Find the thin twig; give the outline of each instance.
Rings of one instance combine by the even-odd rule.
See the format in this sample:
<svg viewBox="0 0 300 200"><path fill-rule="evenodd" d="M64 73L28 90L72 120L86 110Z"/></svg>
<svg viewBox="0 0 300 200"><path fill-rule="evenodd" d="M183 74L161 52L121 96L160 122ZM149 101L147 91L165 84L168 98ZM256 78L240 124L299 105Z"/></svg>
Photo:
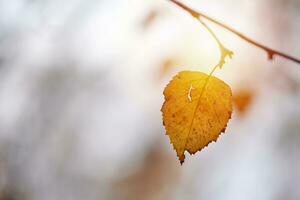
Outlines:
<svg viewBox="0 0 300 200"><path fill-rule="evenodd" d="M193 17L197 18L202 17L214 23L231 32L247 42L253 45L266 51L267 55L268 55L268 59L272 60L273 59L275 55L280 56L287 59L295 62L299 64L300 64L300 59L287 54L271 48L264 45L255 41L248 37L244 35L238 31L231 27L199 11L195 11L194 9L190 8L182 3L177 1L178 0L169 0L186 11L190 13Z"/></svg>
<svg viewBox="0 0 300 200"><path fill-rule="evenodd" d="M220 58L219 62L212 72L211 74L215 71L218 66L221 69L224 64L225 64L225 60L227 56L230 58L232 58L233 52L225 47L221 42L216 35L212 30L201 18L197 18L200 22L208 31L213 37L217 43L219 47L220 53Z"/></svg>

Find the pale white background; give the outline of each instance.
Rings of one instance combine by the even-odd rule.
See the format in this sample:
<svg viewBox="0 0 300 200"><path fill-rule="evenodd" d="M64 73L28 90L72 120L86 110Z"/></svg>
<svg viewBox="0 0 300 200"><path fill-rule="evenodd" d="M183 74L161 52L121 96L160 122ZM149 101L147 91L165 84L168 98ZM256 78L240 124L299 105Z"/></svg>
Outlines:
<svg viewBox="0 0 300 200"><path fill-rule="evenodd" d="M235 52L233 60L229 60L222 70L217 71L215 75L230 84L234 93L242 86L255 91L254 99L245 115L241 116L235 111L226 131L217 141L192 157L188 155L184 165L180 166L162 124L160 108L163 102L162 89L179 70L197 70L208 72L217 63L219 54L216 43L200 24L186 13L166 0L106 0L98 1L68 0L64 1L54 0L33 1L29 0L0 0L0 199L58 200L107 199L250 199L264 200L273 199L299 199L300 167L299 155L300 149L300 95L300 66L277 57L272 62L268 61L266 53L242 41L232 34L209 23L225 45ZM188 0L183 2L234 27L254 39L272 47L300 57L299 37L300 29L299 0ZM173 67L162 74L162 63L169 58L174 60ZM143 22L152 10L159 13L146 28Z"/></svg>

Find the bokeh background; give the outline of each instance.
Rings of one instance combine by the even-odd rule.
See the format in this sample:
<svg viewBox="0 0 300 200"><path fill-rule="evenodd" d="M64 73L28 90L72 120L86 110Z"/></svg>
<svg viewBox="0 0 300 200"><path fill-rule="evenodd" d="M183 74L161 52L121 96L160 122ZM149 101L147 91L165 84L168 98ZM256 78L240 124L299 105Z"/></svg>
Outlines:
<svg viewBox="0 0 300 200"><path fill-rule="evenodd" d="M119 200L216 199L259 200L300 199L300 66L278 57L269 62L265 52L246 43L230 33L208 22L226 47L234 51L234 58L228 61L222 70L218 70L215 75L230 84L233 90L235 102L234 112L226 131L217 141L193 156L189 156L181 167L162 125L160 108L163 102L162 91L170 79L180 70L196 70L207 72L218 62L219 52L217 45L205 29L185 12L166 0L105 0L95 1L73 0L0 0L0 200ZM228 24L256 40L300 58L300 0L182 0L186 4Z"/></svg>

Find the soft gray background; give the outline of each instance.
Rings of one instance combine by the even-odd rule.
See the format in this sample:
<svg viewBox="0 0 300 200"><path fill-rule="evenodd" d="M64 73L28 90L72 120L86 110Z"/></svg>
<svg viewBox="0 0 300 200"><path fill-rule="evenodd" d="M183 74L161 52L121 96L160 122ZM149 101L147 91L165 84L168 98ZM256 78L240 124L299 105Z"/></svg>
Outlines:
<svg viewBox="0 0 300 200"><path fill-rule="evenodd" d="M184 165L180 166L162 126L160 108L163 101L162 91L165 85L177 71L185 69L208 72L218 59L218 49L211 37L197 22L184 12L165 0L104 0L100 1L66 0L0 0L0 200L38 200L161 199L229 199L259 200L300 199L300 169L299 153L300 149L300 66L280 58L270 62L263 51L247 44L228 32L210 24L227 47L235 52L234 59L227 62L223 69L215 74L231 85L235 93L241 86L255 91L253 101L243 116L235 111L225 134L207 148L193 156L188 156ZM184 2L234 27L253 38L270 46L300 57L300 0L188 0ZM163 63L172 59L173 67L165 69Z"/></svg>

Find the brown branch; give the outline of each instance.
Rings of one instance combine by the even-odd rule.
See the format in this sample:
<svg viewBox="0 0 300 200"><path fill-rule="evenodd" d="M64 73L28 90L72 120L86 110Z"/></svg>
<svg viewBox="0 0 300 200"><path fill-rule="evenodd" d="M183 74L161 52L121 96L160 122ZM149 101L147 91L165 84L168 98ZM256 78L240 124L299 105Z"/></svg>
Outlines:
<svg viewBox="0 0 300 200"><path fill-rule="evenodd" d="M170 1L183 9L189 13L194 17L198 19L200 17L202 17L214 23L231 32L247 42L259 48L263 49L267 53L268 57L268 59L272 60L273 59L275 55L280 56L287 59L295 62L299 64L300 64L300 59L289 55L285 53L281 52L266 46L262 44L257 42L246 36L241 33L233 28L213 18L207 15L202 13L203 12L195 11L194 9L190 8L182 3L177 1L178 0L168 0Z"/></svg>

